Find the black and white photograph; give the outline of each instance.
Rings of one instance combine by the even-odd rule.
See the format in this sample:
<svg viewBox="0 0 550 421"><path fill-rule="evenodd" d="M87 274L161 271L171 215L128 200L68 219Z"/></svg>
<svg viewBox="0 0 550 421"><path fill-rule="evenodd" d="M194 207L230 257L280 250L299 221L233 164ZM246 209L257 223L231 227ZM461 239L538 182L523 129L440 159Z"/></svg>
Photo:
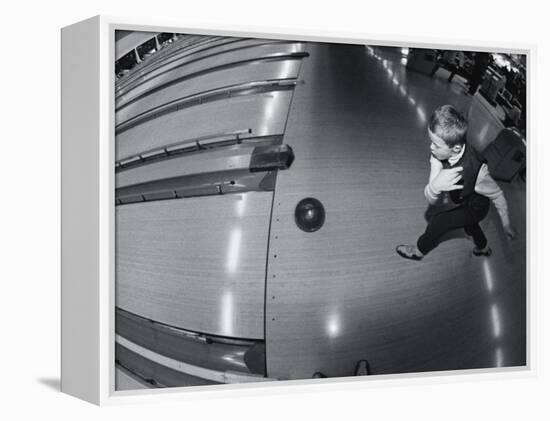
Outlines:
<svg viewBox="0 0 550 421"><path fill-rule="evenodd" d="M545 4L499 0L356 2L258 1L100 0L77 2L6 2L1 30L8 43L2 62L2 270L3 360L2 419L117 420L292 420L509 421L550 419L547 398L550 387L550 281L546 252L550 231L547 159L550 154L550 124L546 124L550 83L550 41Z"/></svg>
<svg viewBox="0 0 550 421"><path fill-rule="evenodd" d="M373 376L450 372L527 369L528 364L527 235L528 61L526 51L501 49L429 48L425 45L341 43L288 39L116 30L113 62L115 155L115 391L161 388Z"/></svg>

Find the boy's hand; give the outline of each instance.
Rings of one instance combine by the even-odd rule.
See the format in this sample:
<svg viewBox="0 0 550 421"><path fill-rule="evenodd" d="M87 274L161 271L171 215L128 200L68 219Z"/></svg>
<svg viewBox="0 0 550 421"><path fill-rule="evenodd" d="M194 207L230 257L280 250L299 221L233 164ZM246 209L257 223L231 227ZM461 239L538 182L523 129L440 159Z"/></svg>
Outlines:
<svg viewBox="0 0 550 421"><path fill-rule="evenodd" d="M454 168L441 170L437 176L433 179L431 183L431 187L437 192L457 190L458 189L462 189L463 185L455 185L462 177L461 173L464 167L456 167Z"/></svg>
<svg viewBox="0 0 550 421"><path fill-rule="evenodd" d="M517 232L513 226L509 225L505 225L503 228L505 233L506 234L508 238L512 240L516 238L517 234Z"/></svg>

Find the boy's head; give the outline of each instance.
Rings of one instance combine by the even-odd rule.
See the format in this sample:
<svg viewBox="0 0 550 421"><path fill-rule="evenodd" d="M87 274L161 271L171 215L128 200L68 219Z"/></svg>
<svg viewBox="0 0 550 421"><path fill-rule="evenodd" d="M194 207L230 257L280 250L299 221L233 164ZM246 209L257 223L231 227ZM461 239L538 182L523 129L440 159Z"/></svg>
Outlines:
<svg viewBox="0 0 550 421"><path fill-rule="evenodd" d="M436 109L431 116L428 127L428 131L431 142L431 152L438 160L445 160L459 153L466 141L466 134L468 126L467 121L464 116L460 113L451 105L445 105Z"/></svg>

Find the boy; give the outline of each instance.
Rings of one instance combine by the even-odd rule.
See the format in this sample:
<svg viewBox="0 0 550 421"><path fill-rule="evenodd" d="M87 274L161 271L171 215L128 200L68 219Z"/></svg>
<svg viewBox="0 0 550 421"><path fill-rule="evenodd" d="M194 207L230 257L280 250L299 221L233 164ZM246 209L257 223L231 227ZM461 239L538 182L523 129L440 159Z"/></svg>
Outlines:
<svg viewBox="0 0 550 421"><path fill-rule="evenodd" d="M416 245L398 245L395 250L402 258L420 260L436 247L442 236L453 229L462 228L472 237L475 244L473 251L474 256L491 256L491 251L486 238L478 223L485 218L489 210L490 199L497 209L506 235L513 240L516 233L509 220L507 203L502 191L490 175L482 157L466 141L467 121L452 105L444 105L435 110L430 119L428 133L431 143L430 173L429 181L424 190L425 197L432 206L441 198L447 206L432 216L424 233L419 238Z"/></svg>

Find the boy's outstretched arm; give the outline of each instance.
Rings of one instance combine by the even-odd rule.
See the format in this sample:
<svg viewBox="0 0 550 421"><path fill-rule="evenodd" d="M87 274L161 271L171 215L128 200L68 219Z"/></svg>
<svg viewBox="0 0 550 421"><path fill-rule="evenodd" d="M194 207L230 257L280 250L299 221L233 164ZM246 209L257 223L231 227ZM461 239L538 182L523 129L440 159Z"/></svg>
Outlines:
<svg viewBox="0 0 550 421"><path fill-rule="evenodd" d="M486 164L483 164L479 172L476 182L475 191L489 198L493 203L500 217L506 235L511 239L515 238L517 234L515 228L511 225L509 215L507 202L503 192L501 189L491 176L489 172Z"/></svg>

